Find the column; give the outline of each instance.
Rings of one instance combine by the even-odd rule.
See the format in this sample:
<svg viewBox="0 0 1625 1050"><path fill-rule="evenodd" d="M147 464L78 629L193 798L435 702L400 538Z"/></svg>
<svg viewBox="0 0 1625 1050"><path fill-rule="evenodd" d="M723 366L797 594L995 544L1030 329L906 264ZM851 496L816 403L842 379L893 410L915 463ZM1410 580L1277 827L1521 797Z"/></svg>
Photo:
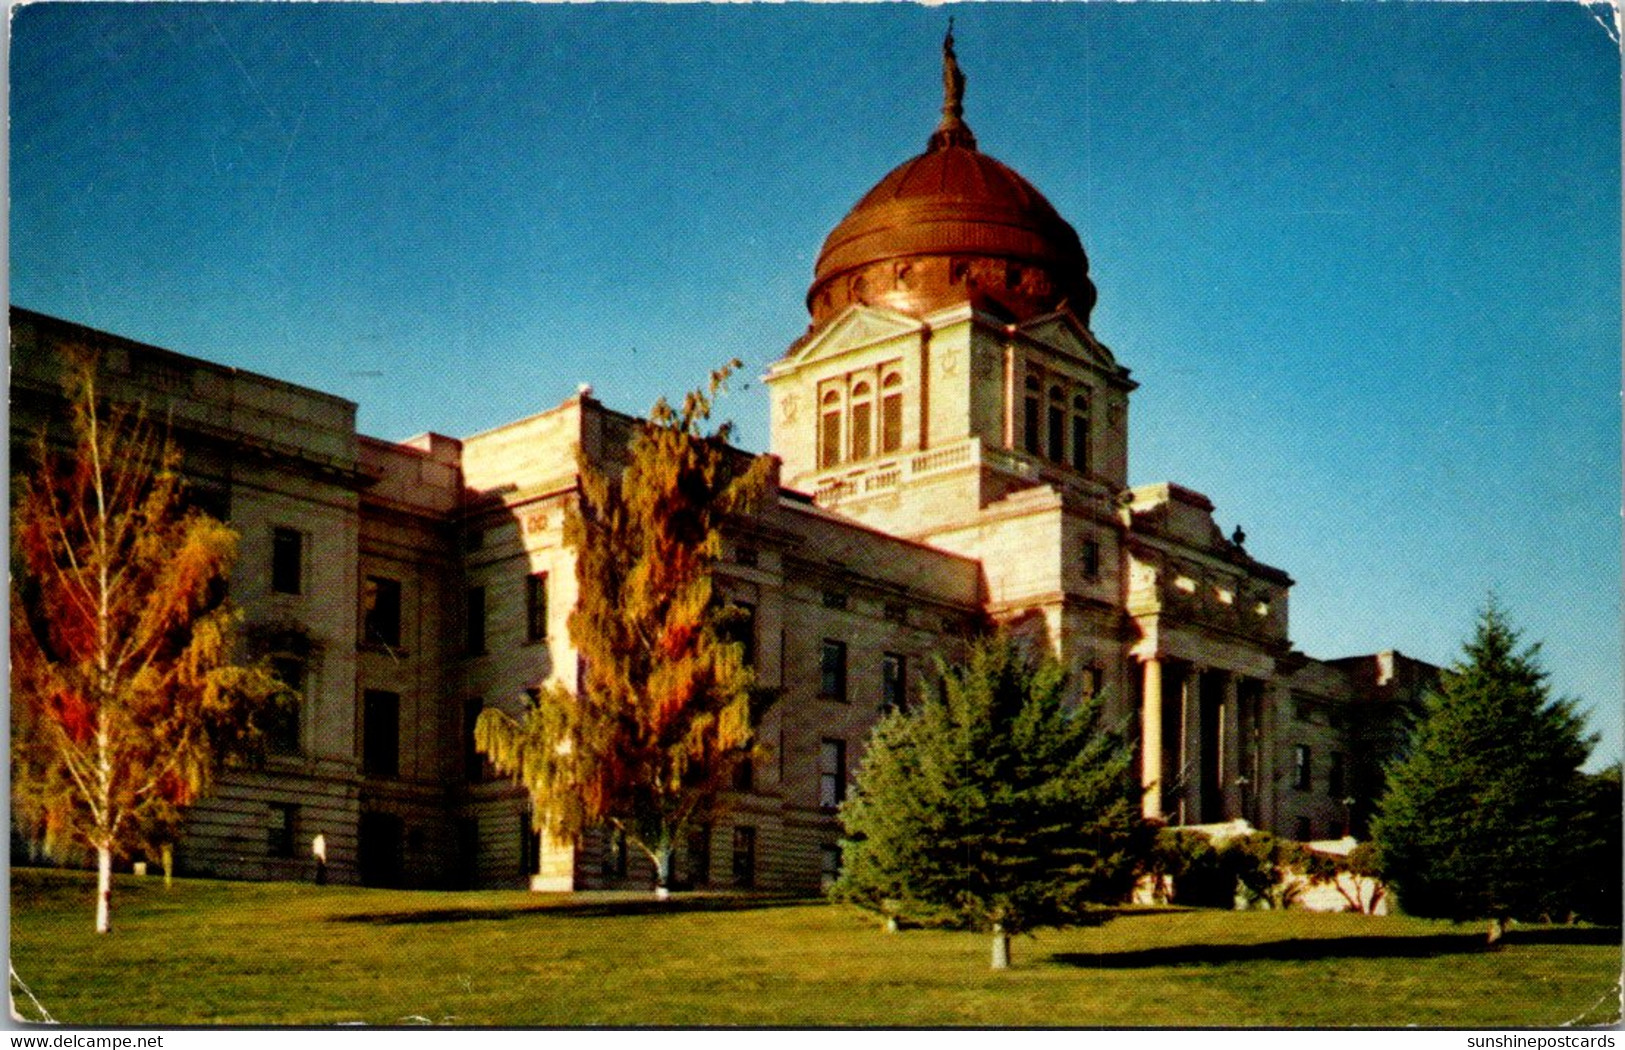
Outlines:
<svg viewBox="0 0 1625 1050"><path fill-rule="evenodd" d="M1184 676L1181 689L1181 728L1179 776L1180 793L1179 822L1183 825L1202 822L1204 785L1202 774L1202 681L1208 671L1192 664Z"/></svg>
<svg viewBox="0 0 1625 1050"><path fill-rule="evenodd" d="M531 877L531 890L539 892L571 892L575 890L575 845L570 841L557 838L544 831L540 836L540 856L539 861L540 873Z"/></svg>
<svg viewBox="0 0 1625 1050"><path fill-rule="evenodd" d="M1161 773L1163 761L1162 716L1162 699L1163 689L1161 661L1154 656L1144 661L1143 668L1141 731L1141 751L1142 813L1145 818L1159 820L1164 819Z"/></svg>
<svg viewBox="0 0 1625 1050"><path fill-rule="evenodd" d="M1220 727L1219 775L1224 819L1233 820L1243 817L1240 786L1240 779L1243 775L1242 762L1243 751L1240 727L1239 706L1239 679L1235 673L1226 673L1224 677Z"/></svg>

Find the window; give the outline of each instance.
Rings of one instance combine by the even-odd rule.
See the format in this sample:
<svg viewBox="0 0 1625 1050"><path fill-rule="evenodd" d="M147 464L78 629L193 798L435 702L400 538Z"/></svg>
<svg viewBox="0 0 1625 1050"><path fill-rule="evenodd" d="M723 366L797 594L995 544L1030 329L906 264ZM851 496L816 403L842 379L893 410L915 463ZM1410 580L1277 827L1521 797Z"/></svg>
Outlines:
<svg viewBox="0 0 1625 1050"><path fill-rule="evenodd" d="M363 769L366 774L377 776L395 776L398 772L399 738L399 694L368 689L363 696Z"/></svg>
<svg viewBox="0 0 1625 1050"><path fill-rule="evenodd" d="M267 822L267 852L270 857L289 858L294 857L295 841L295 825L298 806L292 804L280 803L272 803L268 805Z"/></svg>
<svg viewBox="0 0 1625 1050"><path fill-rule="evenodd" d="M273 530L271 577L271 586L274 593L302 594L303 550L303 534L291 528L278 527Z"/></svg>
<svg viewBox="0 0 1625 1050"><path fill-rule="evenodd" d="M271 667L274 675L282 684L288 694L286 701L268 709L264 727L267 751L273 754L293 755L299 753L301 748L301 711L305 686L305 665L299 658L288 656L276 656L271 659Z"/></svg>
<svg viewBox="0 0 1625 1050"><path fill-rule="evenodd" d="M838 844L826 843L820 846L821 873L820 877L821 889L827 892L839 878L841 871L841 850Z"/></svg>
<svg viewBox="0 0 1625 1050"><path fill-rule="evenodd" d="M881 710L887 711L906 707L906 656L889 652L882 655L882 687Z"/></svg>
<svg viewBox="0 0 1625 1050"><path fill-rule="evenodd" d="M832 390L822 395L819 422L819 468L825 468L837 465L840 461L841 439L840 429L841 415L839 394Z"/></svg>
<svg viewBox="0 0 1625 1050"><path fill-rule="evenodd" d="M620 828L611 828L608 833L600 873L607 878L625 878L628 873L628 852L626 836Z"/></svg>
<svg viewBox="0 0 1625 1050"><path fill-rule="evenodd" d="M845 800L847 776L846 763L846 745L844 740L834 739L824 739L821 743L819 757L819 806L825 809L835 809Z"/></svg>
<svg viewBox="0 0 1625 1050"><path fill-rule="evenodd" d="M1087 472L1090 468L1089 445L1089 400L1087 395L1080 394L1073 397L1071 465L1080 472Z"/></svg>
<svg viewBox="0 0 1625 1050"><path fill-rule="evenodd" d="M745 602L731 602L735 612L725 623L722 633L723 641L740 644L742 648L741 660L745 667L754 667L756 659L756 610L754 604Z"/></svg>
<svg viewBox="0 0 1625 1050"><path fill-rule="evenodd" d="M1065 462L1064 438L1065 404L1063 390L1058 386L1052 386L1049 391L1050 401L1047 414L1048 432L1047 454L1049 459L1056 462Z"/></svg>
<svg viewBox="0 0 1625 1050"><path fill-rule="evenodd" d="M478 719L483 710L484 704L481 698L473 698L465 701L463 711L463 755L465 780L469 783L479 783L485 779L487 761L475 744L475 730Z"/></svg>
<svg viewBox="0 0 1625 1050"><path fill-rule="evenodd" d="M484 654L486 650L486 603L485 588L481 586L474 586L467 589L465 607L465 651L467 655L474 656Z"/></svg>
<svg viewBox="0 0 1625 1050"><path fill-rule="evenodd" d="M732 874L736 886L748 888L754 885L756 862L755 849L756 841L755 828L750 826L738 826L733 829L732 854Z"/></svg>
<svg viewBox="0 0 1625 1050"><path fill-rule="evenodd" d="M753 567L759 565L759 555L756 548L749 546L736 547L735 560L739 565Z"/></svg>
<svg viewBox="0 0 1625 1050"><path fill-rule="evenodd" d="M893 373L886 376L882 384L881 417L881 453L889 453L899 450L902 445L903 417L902 376L897 373Z"/></svg>
<svg viewBox="0 0 1625 1050"><path fill-rule="evenodd" d="M847 648L845 642L826 639L822 643L821 654L820 697L844 702L846 698L846 670Z"/></svg>
<svg viewBox="0 0 1625 1050"><path fill-rule="evenodd" d="M872 389L867 382L859 382L854 387L852 393L850 438L851 452L851 459L855 461L868 458L871 453L872 421Z"/></svg>
<svg viewBox="0 0 1625 1050"><path fill-rule="evenodd" d="M531 573L526 579L526 640L530 643L540 642L547 638L548 603L547 598L547 573Z"/></svg>
<svg viewBox="0 0 1625 1050"><path fill-rule="evenodd" d="M1085 578L1091 580L1098 579L1100 575L1100 547L1097 541L1091 540L1085 540L1083 546L1083 570Z"/></svg>
<svg viewBox="0 0 1625 1050"><path fill-rule="evenodd" d="M1040 453L1040 400L1039 396L1040 384L1036 377L1029 376L1026 381L1026 394L1024 402L1023 433L1023 447L1026 452L1036 455Z"/></svg>
<svg viewBox="0 0 1625 1050"><path fill-rule="evenodd" d="M690 833L687 846L689 869L689 882L694 885L703 885L709 882L711 865L711 827L703 826Z"/></svg>
<svg viewBox="0 0 1625 1050"><path fill-rule="evenodd" d="M401 638L401 585L398 580L369 576L364 583L364 614L363 618L364 642L392 647L399 646Z"/></svg>
<svg viewBox="0 0 1625 1050"><path fill-rule="evenodd" d="M908 605L903 602L885 602L883 609L884 618L890 621L904 624L908 623Z"/></svg>
<svg viewBox="0 0 1625 1050"><path fill-rule="evenodd" d="M1311 750L1308 745L1299 744L1294 746L1294 788L1308 790L1312 787L1312 759Z"/></svg>
<svg viewBox="0 0 1625 1050"><path fill-rule="evenodd" d="M1309 817L1305 816L1299 816L1295 818L1294 838L1299 841L1310 841L1312 838L1312 825Z"/></svg>
<svg viewBox="0 0 1625 1050"><path fill-rule="evenodd" d="M521 814L519 846L520 873L528 877L541 874L541 850L542 838L540 830L533 827L533 814L528 808Z"/></svg>
<svg viewBox="0 0 1625 1050"><path fill-rule="evenodd" d="M735 766L733 772L732 782L734 790L741 792L749 792L753 790L754 782L754 764L752 759L748 756L739 760Z"/></svg>
<svg viewBox="0 0 1625 1050"><path fill-rule="evenodd" d="M1341 800L1344 795L1344 757L1342 753L1332 753L1329 757L1329 764L1327 774L1327 795L1334 799Z"/></svg>
<svg viewBox="0 0 1625 1050"><path fill-rule="evenodd" d="M848 596L843 592L831 590L825 590L822 595L823 605L827 608L845 610L848 606Z"/></svg>

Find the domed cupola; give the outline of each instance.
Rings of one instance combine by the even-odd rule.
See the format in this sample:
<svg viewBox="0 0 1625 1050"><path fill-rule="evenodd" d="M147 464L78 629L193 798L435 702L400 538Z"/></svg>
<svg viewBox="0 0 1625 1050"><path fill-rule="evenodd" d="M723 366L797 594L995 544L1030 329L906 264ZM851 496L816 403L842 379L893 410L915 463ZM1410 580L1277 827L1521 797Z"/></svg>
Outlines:
<svg viewBox="0 0 1625 1050"><path fill-rule="evenodd" d="M1035 188L1014 170L978 151L975 138L963 119L964 76L956 63L951 26L944 42L944 102L941 122L930 138L926 152L898 166L865 195L827 237L817 261L807 303L815 329L854 303L881 306L918 317L966 300L1017 322L1067 306L1086 325L1097 295L1088 275L1088 262L1076 232Z"/></svg>

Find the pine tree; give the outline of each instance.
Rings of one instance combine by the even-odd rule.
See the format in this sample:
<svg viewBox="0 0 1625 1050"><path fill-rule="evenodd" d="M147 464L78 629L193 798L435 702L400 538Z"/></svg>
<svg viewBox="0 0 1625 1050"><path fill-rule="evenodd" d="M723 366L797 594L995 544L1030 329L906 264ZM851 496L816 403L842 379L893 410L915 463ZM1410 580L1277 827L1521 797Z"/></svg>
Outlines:
<svg viewBox="0 0 1625 1050"><path fill-rule="evenodd" d="M1536 645L1520 648L1519 635L1493 599L1484 611L1462 657L1428 698L1405 757L1392 767L1373 829L1380 865L1401 906L1410 914L1458 920L1488 919L1490 943L1499 941L1508 919L1565 913L1564 891L1576 844L1573 829L1578 770L1591 748L1572 700L1552 700Z"/></svg>
<svg viewBox="0 0 1625 1050"><path fill-rule="evenodd" d="M846 832L843 874L834 895L893 917L945 917L992 934L992 967L1008 967L1010 935L1078 920L1092 903L1120 902L1130 890L1144 842L1129 747L1099 726L1099 697L1069 698L1064 672L1052 660L1030 661L1010 639L1002 636L974 646L965 664L944 671L940 690L906 713L894 712L881 723L871 740L853 796L840 812Z"/></svg>
<svg viewBox="0 0 1625 1050"><path fill-rule="evenodd" d="M579 695L553 682L519 721L493 708L480 715L475 741L499 772L518 778L532 793L536 819L549 834L569 842L593 825L608 822L648 856L655 866L657 895L667 895L675 849L687 829L706 819L740 762L751 760L760 695L731 625L739 611L719 600L712 583L726 521L758 510L771 483L771 457L746 457L727 446L731 424L705 432L714 400L738 361L713 374L708 390L690 392L679 410L661 400L631 437L624 469L617 477L582 458L580 504L567 516L565 540L575 552L579 599L569 618L570 637L585 666Z"/></svg>
<svg viewBox="0 0 1625 1050"><path fill-rule="evenodd" d="M72 362L65 387L71 404L74 450L64 458L40 435L35 460L14 477L11 605L13 806L19 825L43 830L47 852L57 856L74 845L95 851L98 870L96 931L110 930L112 860L161 841L173 842L185 807L207 790L225 758L252 749L258 734L253 721L276 697L277 686L265 667L236 661L238 615L222 597L236 549L236 535L228 526L184 506L178 454L132 411L98 403L93 364L84 359Z"/></svg>

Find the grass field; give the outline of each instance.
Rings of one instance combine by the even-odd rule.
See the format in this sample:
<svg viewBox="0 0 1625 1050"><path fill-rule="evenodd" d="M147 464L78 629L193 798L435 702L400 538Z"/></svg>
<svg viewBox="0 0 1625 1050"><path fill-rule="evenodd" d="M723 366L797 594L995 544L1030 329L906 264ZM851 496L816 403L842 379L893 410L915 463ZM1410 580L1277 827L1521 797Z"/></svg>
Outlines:
<svg viewBox="0 0 1625 1050"><path fill-rule="evenodd" d="M921 930L887 936L862 913L818 903L702 897L665 904L624 896L547 897L516 892L439 893L180 880L166 893L159 878L117 878L112 936L93 934L90 875L18 869L12 873L12 961L17 975L55 1020L67 1023L173 1026L187 1024L693 1025L1118 1026L1401 1026L1484 1027L1606 1024L1619 1020L1620 937L1618 929L1515 928L1502 951L1484 952L1480 930L1411 919L1299 913L1150 910L1125 914L1097 927L1048 932L1015 941L1013 970L990 973L984 936ZM38 1014L13 980L14 1007L26 1019Z"/></svg>

